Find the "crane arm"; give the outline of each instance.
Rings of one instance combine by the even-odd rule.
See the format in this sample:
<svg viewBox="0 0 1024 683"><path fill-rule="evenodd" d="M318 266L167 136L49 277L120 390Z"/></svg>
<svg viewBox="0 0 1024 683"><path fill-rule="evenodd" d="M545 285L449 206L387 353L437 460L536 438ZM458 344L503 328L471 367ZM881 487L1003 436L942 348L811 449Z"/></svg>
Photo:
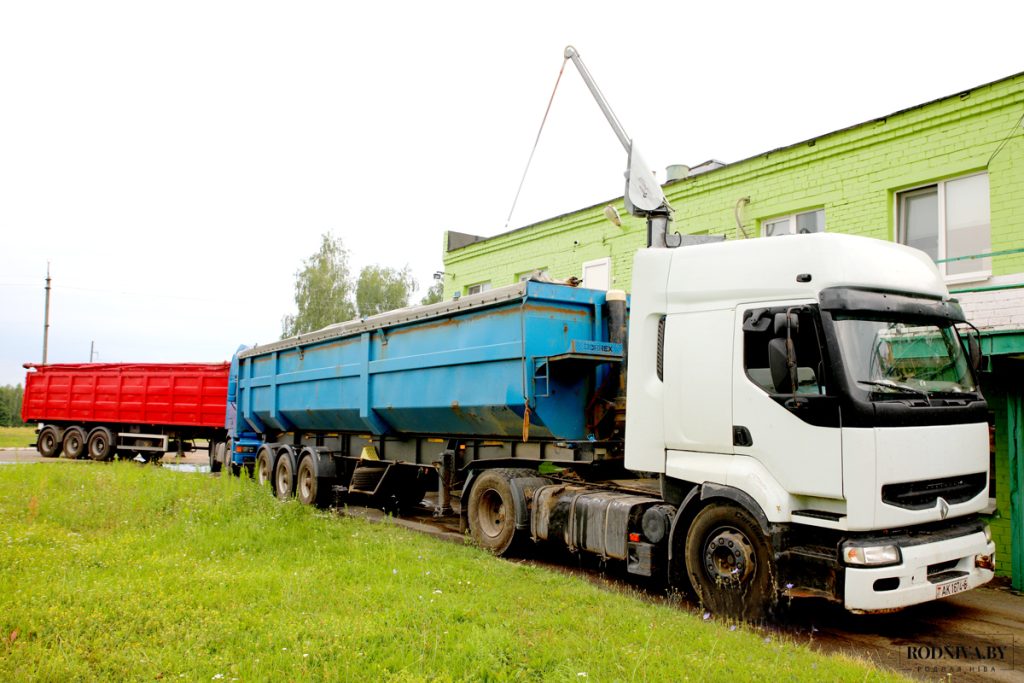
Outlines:
<svg viewBox="0 0 1024 683"><path fill-rule="evenodd" d="M668 235L671 208L661 188L608 103L596 82L583 62L578 51L572 45L565 47L564 58L572 61L628 155L624 198L627 210L633 215L646 217L648 224L648 246L662 247L669 246L678 246L678 235Z"/></svg>

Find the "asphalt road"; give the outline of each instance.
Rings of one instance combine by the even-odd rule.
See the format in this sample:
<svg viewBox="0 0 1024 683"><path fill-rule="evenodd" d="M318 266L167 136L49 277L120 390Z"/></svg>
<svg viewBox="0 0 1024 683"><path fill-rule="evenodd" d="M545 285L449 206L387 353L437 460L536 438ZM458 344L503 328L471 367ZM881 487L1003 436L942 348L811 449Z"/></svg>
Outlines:
<svg viewBox="0 0 1024 683"><path fill-rule="evenodd" d="M781 623L764 630L765 637L782 637L828 653L845 653L922 680L981 681L1024 681L1024 595L1010 589L1007 581L1001 580L969 592L889 614L854 615L831 603L818 600L796 600ZM466 542L459 532L457 518L434 519L428 511L400 518L390 517L375 509L348 505L346 514L389 523L393 523L450 541ZM651 601L668 601L657 587L637 585L635 580L609 575L595 567L558 565L536 557L527 561L579 575L612 590L643 588ZM31 449L0 449L0 463L45 463L53 465L89 466L90 460L44 459ZM161 464L185 471L204 472L209 462L205 449L178 456L166 453ZM700 607L686 600L672 599L678 607L701 615Z"/></svg>

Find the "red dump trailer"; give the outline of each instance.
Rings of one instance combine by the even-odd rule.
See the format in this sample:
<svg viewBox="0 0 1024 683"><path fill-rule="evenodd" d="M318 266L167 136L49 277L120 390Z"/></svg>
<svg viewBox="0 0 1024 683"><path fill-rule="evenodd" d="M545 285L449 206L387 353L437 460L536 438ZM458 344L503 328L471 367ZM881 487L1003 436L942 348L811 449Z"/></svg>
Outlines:
<svg viewBox="0 0 1024 683"><path fill-rule="evenodd" d="M182 448L184 443L205 438L211 443L224 442L227 386L229 363L135 364L92 363L88 364L28 364L22 413L25 423L39 423L37 448L44 457L63 455L74 460L87 454L95 460L108 460L116 453L158 457L165 452Z"/></svg>

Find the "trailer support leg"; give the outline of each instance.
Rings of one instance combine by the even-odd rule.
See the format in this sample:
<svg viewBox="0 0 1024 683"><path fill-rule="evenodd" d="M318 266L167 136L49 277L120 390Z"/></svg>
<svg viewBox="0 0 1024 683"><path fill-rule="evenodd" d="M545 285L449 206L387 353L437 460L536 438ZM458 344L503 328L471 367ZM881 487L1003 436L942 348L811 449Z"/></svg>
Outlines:
<svg viewBox="0 0 1024 683"><path fill-rule="evenodd" d="M438 501L434 513L434 517L440 517L448 515L452 513L453 509L451 505L451 491L453 478L454 462L454 451L449 449L442 452L441 457L438 475Z"/></svg>

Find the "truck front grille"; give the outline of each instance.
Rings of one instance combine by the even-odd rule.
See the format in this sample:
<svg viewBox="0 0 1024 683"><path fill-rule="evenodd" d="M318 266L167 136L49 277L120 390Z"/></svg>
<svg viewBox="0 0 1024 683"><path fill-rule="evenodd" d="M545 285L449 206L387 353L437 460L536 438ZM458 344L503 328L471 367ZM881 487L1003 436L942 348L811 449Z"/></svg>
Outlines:
<svg viewBox="0 0 1024 683"><path fill-rule="evenodd" d="M987 477L985 473L972 474L938 479L890 484L882 486L882 500L888 504L907 509L927 509L935 506L937 500L940 496L949 504L963 503L977 496L987 486Z"/></svg>

